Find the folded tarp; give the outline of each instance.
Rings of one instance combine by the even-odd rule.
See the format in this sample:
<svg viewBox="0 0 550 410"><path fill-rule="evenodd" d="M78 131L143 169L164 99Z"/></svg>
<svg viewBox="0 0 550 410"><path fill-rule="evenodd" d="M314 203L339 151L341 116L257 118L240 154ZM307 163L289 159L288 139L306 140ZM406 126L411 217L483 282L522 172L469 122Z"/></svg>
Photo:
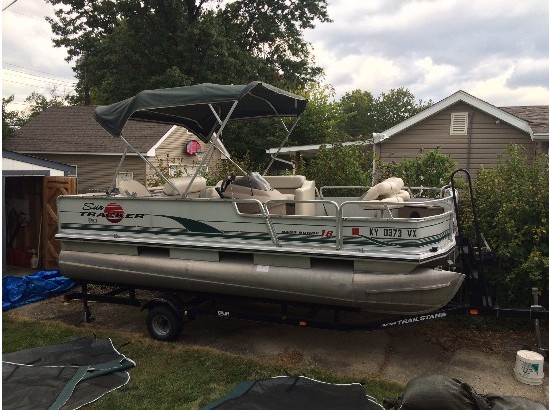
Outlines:
<svg viewBox="0 0 550 410"><path fill-rule="evenodd" d="M46 346L16 352L3 355L2 402L2 409L75 409L98 399L107 393L125 385L129 379L129 375L125 370L135 366L134 362L124 356L115 349L110 339L96 339L80 338L63 344Z"/></svg>
<svg viewBox="0 0 550 410"><path fill-rule="evenodd" d="M206 406L202 410L224 409L255 410L283 409L288 410L327 409L380 410L384 409L375 399L365 394L363 386L357 383L351 384L331 384L301 376L296 377L286 376L280 376L267 379L243 382L234 387L228 394L219 400Z"/></svg>
<svg viewBox="0 0 550 410"><path fill-rule="evenodd" d="M62 276L56 269L51 271L41 271L34 274L20 277L6 276L2 278L2 310L4 311L30 303L58 295L70 289L75 286L75 282Z"/></svg>

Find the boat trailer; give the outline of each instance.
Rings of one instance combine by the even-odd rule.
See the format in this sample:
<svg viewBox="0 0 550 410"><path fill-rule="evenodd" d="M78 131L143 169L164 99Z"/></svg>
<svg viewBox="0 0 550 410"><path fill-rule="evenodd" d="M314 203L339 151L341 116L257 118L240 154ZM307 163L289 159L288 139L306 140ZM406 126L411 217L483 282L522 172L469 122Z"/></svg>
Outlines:
<svg viewBox="0 0 550 410"><path fill-rule="evenodd" d="M458 293L451 302L439 310L427 313L399 317L394 315L358 321L346 322L341 318L350 313L362 313L358 308L352 308L318 305L201 293L195 292L177 292L173 290L89 282L79 282L82 291L65 295L66 300L83 300L83 323L94 321L88 302L93 301L133 306L149 311L146 322L149 333L154 339L167 341L176 339L182 331L184 323L194 319L199 316L212 316L228 319L238 319L332 330L351 331L355 330L370 331L418 323L455 316L488 316L498 318L516 318L531 319L535 321L536 349L548 359L548 349L543 347L540 329L540 320L548 322L549 312L539 302L540 290L532 287L533 303L529 308L502 308L495 305L494 292L486 281L484 271L484 261L491 251L479 230L470 175L466 170L458 169L451 176L451 184L456 212L458 232L457 244L460 254L462 271L466 276L464 291ZM475 247L463 233L455 185L455 175L460 172L465 174L470 193L470 202L473 218ZM263 312L258 306L270 306L269 312ZM253 305L253 308L241 308L245 304ZM302 313L296 314L296 310Z"/></svg>

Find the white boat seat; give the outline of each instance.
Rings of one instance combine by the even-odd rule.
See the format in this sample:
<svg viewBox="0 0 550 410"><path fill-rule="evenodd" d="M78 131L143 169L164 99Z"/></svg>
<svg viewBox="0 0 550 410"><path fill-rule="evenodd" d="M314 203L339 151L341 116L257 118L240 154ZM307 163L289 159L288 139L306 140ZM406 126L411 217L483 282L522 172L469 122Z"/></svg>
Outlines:
<svg viewBox="0 0 550 410"><path fill-rule="evenodd" d="M273 188L285 195L288 200L315 200L315 181L307 180L305 176L299 175L290 175L288 176L266 176L264 177ZM298 215L315 216L315 203L304 203L296 202L293 214Z"/></svg>
<svg viewBox="0 0 550 410"><path fill-rule="evenodd" d="M358 205L360 208L365 210L388 209L392 209L402 207L394 203L404 202L410 199L410 195L408 191L403 190L404 184L403 180L401 178L391 177L370 188L359 200L364 201L370 201L367 203ZM389 202L394 204L383 204L384 202L388 203Z"/></svg>
<svg viewBox="0 0 550 410"><path fill-rule="evenodd" d="M119 182L118 187L120 195L126 196L137 197L151 197L152 195L150 191L141 183L135 180L124 180Z"/></svg>
<svg viewBox="0 0 550 410"><path fill-rule="evenodd" d="M198 176L193 180L193 182L187 193L188 197L199 197L200 192L206 189L206 178ZM181 193L184 193L192 178L192 176L184 176L168 179L177 188L178 188ZM165 195L171 196L180 195L167 181L164 186L163 191Z"/></svg>

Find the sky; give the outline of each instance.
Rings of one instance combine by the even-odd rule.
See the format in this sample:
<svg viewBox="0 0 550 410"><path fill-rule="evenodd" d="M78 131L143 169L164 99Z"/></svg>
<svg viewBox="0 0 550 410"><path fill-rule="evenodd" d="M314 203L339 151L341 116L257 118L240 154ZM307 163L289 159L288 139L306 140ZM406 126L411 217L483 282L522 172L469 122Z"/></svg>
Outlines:
<svg viewBox="0 0 550 410"><path fill-rule="evenodd" d="M324 69L325 73L322 83L332 85L336 99L355 89L371 92L375 96L395 88L404 87L411 91L418 100L438 102L460 89L496 106L529 105L547 105L549 100L549 6L546 0L336 0L328 0L328 11L333 23L318 23L315 28L305 31L305 39L311 43L315 63ZM75 81L70 63L65 61L66 50L53 47L51 29L44 16L53 16L53 7L44 0L18 0L10 6L13 0L2 0L2 48L2 97L15 96L15 103L8 107L12 110L24 110L26 96L35 91L48 97L53 86L61 94L74 88Z"/></svg>

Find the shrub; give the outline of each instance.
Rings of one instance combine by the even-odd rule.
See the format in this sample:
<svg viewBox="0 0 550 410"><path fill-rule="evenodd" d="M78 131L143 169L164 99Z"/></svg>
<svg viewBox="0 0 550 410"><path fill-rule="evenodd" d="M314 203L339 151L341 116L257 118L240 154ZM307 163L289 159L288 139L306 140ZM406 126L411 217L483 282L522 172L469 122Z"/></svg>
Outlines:
<svg viewBox="0 0 550 410"><path fill-rule="evenodd" d="M474 192L478 218L480 228L492 249L496 258L495 266L487 269L489 278L495 283L500 305L512 305L529 306L532 301L531 287L538 287L548 297L548 244L549 178L548 155L539 155L530 163L521 147L511 144L506 155L500 157L496 168L480 170L474 183Z"/></svg>
<svg viewBox="0 0 550 410"><path fill-rule="evenodd" d="M457 167L457 163L450 158L450 156L440 153L439 148L430 151L426 154L422 152L417 156L413 158L407 158L399 163L392 162L388 163L380 162L378 166L379 176L380 181L389 177L398 177L402 178L406 186L413 187L440 187L450 183L450 176Z"/></svg>

